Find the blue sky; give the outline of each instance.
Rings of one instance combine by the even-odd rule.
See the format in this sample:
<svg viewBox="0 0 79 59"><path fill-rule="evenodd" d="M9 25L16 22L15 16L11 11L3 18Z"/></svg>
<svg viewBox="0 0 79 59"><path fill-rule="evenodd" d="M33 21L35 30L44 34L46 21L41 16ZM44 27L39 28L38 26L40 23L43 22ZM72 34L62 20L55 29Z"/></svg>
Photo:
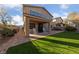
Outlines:
<svg viewBox="0 0 79 59"><path fill-rule="evenodd" d="M22 5L16 4L0 4L1 9L2 8L5 8L10 16L12 16L12 18L15 22L13 23L14 25L16 21L16 26L17 25L23 25L23 19L22 15L23 17L23 12Z"/></svg>
<svg viewBox="0 0 79 59"><path fill-rule="evenodd" d="M55 17L60 17L64 18L67 17L68 14L72 12L79 12L79 4L35 4L36 6L40 6L44 7Z"/></svg>
<svg viewBox="0 0 79 59"><path fill-rule="evenodd" d="M69 13L72 12L79 12L79 4L32 4L32 5L45 7L54 17L59 17L66 18ZM14 20L18 23L15 25L23 25L23 16L22 18L23 14L22 5L14 4L0 4L0 7L3 7L7 9L8 14L12 16L13 20Z"/></svg>

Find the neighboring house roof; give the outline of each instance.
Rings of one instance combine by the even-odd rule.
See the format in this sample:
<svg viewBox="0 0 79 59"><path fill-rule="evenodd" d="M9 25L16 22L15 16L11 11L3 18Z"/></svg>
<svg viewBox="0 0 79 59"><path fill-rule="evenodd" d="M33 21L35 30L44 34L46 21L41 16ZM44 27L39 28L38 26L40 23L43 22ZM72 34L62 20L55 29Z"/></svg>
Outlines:
<svg viewBox="0 0 79 59"><path fill-rule="evenodd" d="M57 18L53 18L58 20L59 20L59 19L63 21L64 20L60 17L55 17Z"/></svg>
<svg viewBox="0 0 79 59"><path fill-rule="evenodd" d="M45 8L41 6L35 6L31 5L23 4L24 7L29 6L27 7L32 7L41 8L45 10L49 15L53 17L50 12L47 12L49 11Z"/></svg>
<svg viewBox="0 0 79 59"><path fill-rule="evenodd" d="M54 22L58 23L58 22L62 23L63 21L64 20L60 17L55 17L57 18L53 18L52 22Z"/></svg>

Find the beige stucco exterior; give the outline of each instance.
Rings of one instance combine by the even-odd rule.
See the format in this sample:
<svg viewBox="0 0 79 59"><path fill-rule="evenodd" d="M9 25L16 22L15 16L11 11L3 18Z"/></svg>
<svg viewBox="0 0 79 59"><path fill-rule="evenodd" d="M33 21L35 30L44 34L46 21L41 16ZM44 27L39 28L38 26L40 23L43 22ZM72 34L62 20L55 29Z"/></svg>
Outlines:
<svg viewBox="0 0 79 59"><path fill-rule="evenodd" d="M26 36L29 37L29 33L36 34L46 32L50 33L51 31L51 24L52 18L53 16L43 7L34 6L28 5L23 5L23 9L24 21L24 31ZM36 14L36 15L35 16L35 14Z"/></svg>

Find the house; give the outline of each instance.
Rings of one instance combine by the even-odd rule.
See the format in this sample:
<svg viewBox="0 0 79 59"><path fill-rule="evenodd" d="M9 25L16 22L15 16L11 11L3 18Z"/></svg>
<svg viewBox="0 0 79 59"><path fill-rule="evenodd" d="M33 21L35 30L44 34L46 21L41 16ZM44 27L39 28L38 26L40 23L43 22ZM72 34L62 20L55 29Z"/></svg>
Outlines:
<svg viewBox="0 0 79 59"><path fill-rule="evenodd" d="M39 6L25 5L24 3L23 7L23 11L24 23L24 31L26 36L28 37L29 35L29 33L35 34L47 32L50 33L51 31L51 23L53 16L47 11L49 10L47 10L43 7Z"/></svg>
<svg viewBox="0 0 79 59"><path fill-rule="evenodd" d="M54 29L54 28L58 28L62 29L63 27L63 19L60 17L56 17L55 19L54 17L51 23L51 28Z"/></svg>

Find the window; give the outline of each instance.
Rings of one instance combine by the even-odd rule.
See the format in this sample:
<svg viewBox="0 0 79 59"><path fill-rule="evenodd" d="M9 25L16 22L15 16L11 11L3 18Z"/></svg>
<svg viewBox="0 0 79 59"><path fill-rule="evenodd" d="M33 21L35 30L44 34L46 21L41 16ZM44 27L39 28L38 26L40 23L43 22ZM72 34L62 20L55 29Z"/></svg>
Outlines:
<svg viewBox="0 0 79 59"><path fill-rule="evenodd" d="M30 10L30 15L33 16L37 16L47 19L51 19L51 16L39 13L35 11Z"/></svg>
<svg viewBox="0 0 79 59"><path fill-rule="evenodd" d="M30 29L31 29L35 28L35 24L34 23L30 23Z"/></svg>

